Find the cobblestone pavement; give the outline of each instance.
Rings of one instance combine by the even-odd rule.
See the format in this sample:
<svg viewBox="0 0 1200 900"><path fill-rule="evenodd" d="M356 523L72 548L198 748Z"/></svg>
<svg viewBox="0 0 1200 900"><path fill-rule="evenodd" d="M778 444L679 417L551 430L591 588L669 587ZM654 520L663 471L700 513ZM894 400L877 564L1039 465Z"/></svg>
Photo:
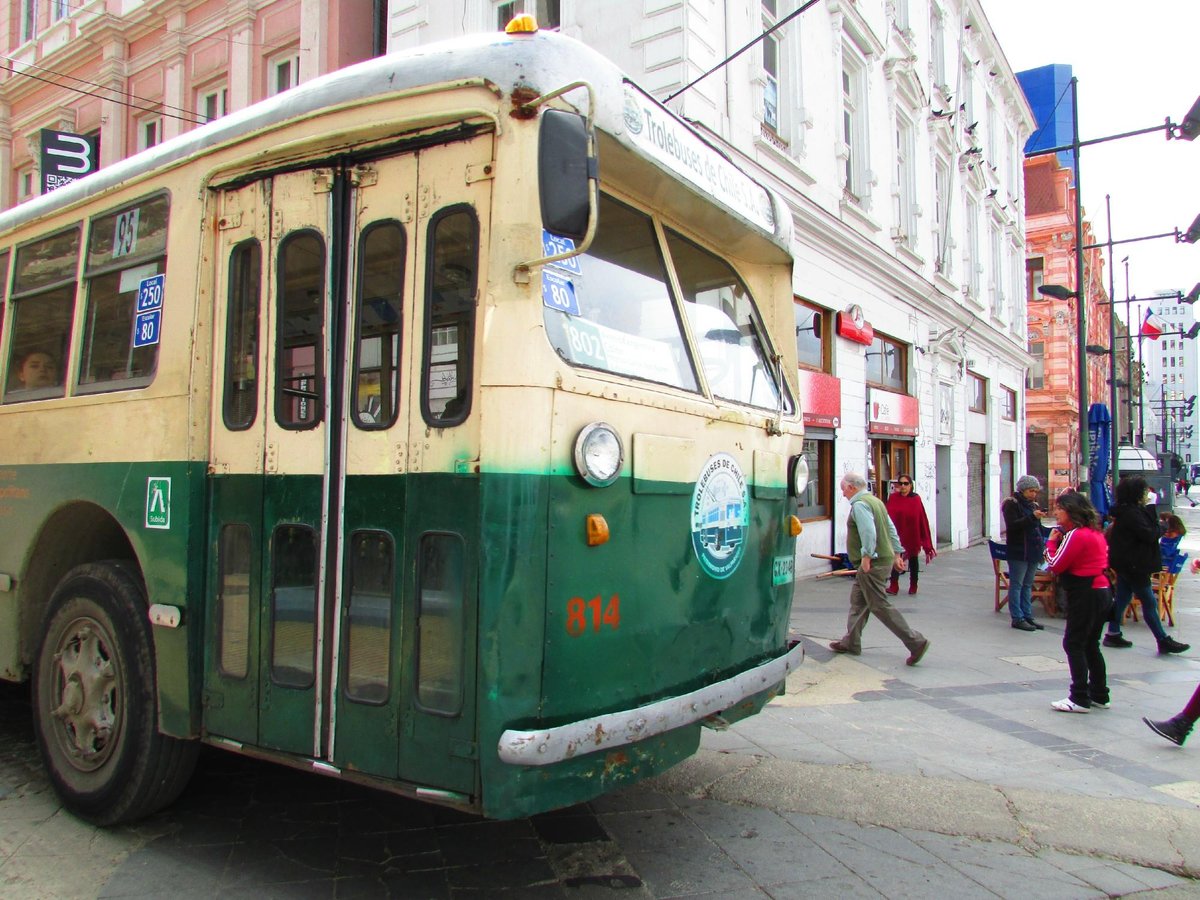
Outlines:
<svg viewBox="0 0 1200 900"><path fill-rule="evenodd" d="M943 553L923 572L919 594L896 598L905 616L934 642L920 667L905 667L903 646L877 622L867 625L862 657L835 656L825 646L844 626L848 585L843 579L801 580L791 620L810 656L765 713L706 739L699 755L657 780L563 812L510 822L490 822L212 750L204 753L194 781L174 807L136 826L99 831L62 811L39 766L24 687L0 685L0 898L290 898L627 897L631 898L968 897L1088 898L1153 893L1154 898L1200 897L1200 741L1178 749L1147 731L1140 716L1164 717L1178 711L1200 677L1200 652L1161 658L1141 623L1126 627L1134 648L1106 651L1115 706L1086 716L1058 715L1048 708L1067 688L1060 619L1036 635L1012 630L1005 612L994 614L991 566L985 548ZM1177 601L1175 637L1200 644L1200 578L1183 579ZM1191 522L1200 549L1200 513Z"/></svg>

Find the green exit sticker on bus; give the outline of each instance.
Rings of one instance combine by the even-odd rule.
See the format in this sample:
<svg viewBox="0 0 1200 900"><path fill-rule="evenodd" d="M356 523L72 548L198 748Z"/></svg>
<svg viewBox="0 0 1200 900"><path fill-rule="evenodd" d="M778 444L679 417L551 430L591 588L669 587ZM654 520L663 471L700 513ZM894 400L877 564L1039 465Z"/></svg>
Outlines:
<svg viewBox="0 0 1200 900"><path fill-rule="evenodd" d="M156 529L170 529L171 477L148 477L147 489L145 523L145 528Z"/></svg>

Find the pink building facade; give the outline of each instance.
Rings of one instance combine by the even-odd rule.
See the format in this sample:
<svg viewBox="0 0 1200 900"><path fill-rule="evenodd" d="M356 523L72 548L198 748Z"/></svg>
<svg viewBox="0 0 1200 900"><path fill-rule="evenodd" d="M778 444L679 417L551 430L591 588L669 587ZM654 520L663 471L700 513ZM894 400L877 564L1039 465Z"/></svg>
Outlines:
<svg viewBox="0 0 1200 900"><path fill-rule="evenodd" d="M1075 202L1070 170L1061 167L1053 155L1025 160L1027 305L1029 350L1035 361L1027 379L1027 447L1030 472L1043 480L1051 498L1079 481L1079 435L1080 409L1079 354L1089 345L1111 348L1108 295L1105 285L1105 264L1100 248L1085 250L1084 266L1087 339L1079 338L1077 298L1057 299L1041 296L1036 289L1042 285L1059 285L1077 291L1075 257ZM1088 395L1084 404L1109 403L1109 358L1105 355L1088 355ZM1098 243L1087 219L1083 223L1083 246Z"/></svg>
<svg viewBox="0 0 1200 900"><path fill-rule="evenodd" d="M262 3L251 0L176 0L172 2L142 2L138 0L14 0L0 9L0 32L5 63L0 76L0 210L40 194L40 131L47 128L99 138L101 168L175 135L329 71L372 56L385 40L379 36L383 5L369 0L276 0Z"/></svg>

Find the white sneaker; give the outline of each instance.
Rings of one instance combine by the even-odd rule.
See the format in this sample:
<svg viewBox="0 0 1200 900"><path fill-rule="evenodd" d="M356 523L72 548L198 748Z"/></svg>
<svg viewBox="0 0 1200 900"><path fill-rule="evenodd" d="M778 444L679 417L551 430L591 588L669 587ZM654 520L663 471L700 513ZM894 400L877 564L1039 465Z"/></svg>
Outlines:
<svg viewBox="0 0 1200 900"><path fill-rule="evenodd" d="M1110 709L1112 704L1111 705L1111 701L1107 702L1101 702L1092 700L1092 708L1105 709Z"/></svg>
<svg viewBox="0 0 1200 900"><path fill-rule="evenodd" d="M1086 714L1090 712L1090 708L1078 705L1068 698L1063 699L1051 703L1051 708L1059 712L1078 713Z"/></svg>

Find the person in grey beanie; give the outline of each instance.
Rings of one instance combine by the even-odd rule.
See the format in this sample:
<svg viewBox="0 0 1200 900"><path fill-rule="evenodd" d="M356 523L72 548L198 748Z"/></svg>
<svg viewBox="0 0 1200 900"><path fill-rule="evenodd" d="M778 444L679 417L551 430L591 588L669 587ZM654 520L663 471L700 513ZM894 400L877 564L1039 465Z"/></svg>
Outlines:
<svg viewBox="0 0 1200 900"><path fill-rule="evenodd" d="M1006 542L1010 582L1008 600L1012 628L1030 632L1044 629L1032 617L1032 590L1038 569L1044 558L1045 542L1041 528L1041 517L1046 513L1037 506L1037 498L1042 486L1036 477L1026 474L1017 479L1014 493L1003 502L1001 511L1006 525Z"/></svg>

